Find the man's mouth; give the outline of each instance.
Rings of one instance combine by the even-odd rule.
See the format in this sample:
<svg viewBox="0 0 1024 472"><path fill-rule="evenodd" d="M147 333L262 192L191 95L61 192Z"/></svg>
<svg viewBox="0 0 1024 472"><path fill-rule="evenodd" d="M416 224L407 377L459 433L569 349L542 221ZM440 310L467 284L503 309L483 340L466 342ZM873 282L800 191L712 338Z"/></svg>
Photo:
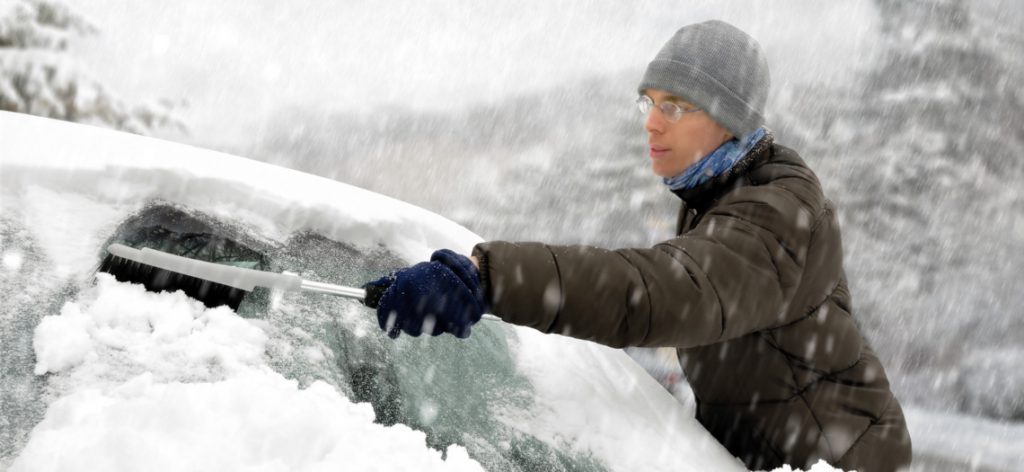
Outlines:
<svg viewBox="0 0 1024 472"><path fill-rule="evenodd" d="M662 157L668 153L671 149L658 146L650 146L650 157L654 158L658 158Z"/></svg>

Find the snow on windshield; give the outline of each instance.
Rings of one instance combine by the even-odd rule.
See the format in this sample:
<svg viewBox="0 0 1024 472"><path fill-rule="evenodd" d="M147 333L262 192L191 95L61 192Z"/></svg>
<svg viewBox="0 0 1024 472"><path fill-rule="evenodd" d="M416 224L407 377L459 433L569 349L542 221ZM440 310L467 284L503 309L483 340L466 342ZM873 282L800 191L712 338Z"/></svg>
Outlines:
<svg viewBox="0 0 1024 472"><path fill-rule="evenodd" d="M376 467L382 470L483 470L460 445L445 448L447 460L426 445L425 434L403 426L387 427L375 423L371 405L351 402L326 382L316 381L305 388L271 369L263 359L270 340L265 330L224 308L209 309L179 293L147 293L141 286L119 283L107 274L99 274L97 284L63 306L59 315L43 317L32 340L37 356L35 374L52 373L49 392L57 398L10 470L148 470L158 463L163 470L237 470L254 468L264 470L314 470L344 463L356 469ZM323 358L322 352L311 350L295 354Z"/></svg>

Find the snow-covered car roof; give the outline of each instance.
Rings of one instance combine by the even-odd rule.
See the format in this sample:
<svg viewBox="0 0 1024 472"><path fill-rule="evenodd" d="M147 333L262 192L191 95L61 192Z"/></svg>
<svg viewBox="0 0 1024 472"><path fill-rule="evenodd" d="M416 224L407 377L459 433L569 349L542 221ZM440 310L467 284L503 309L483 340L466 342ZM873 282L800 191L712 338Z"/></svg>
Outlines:
<svg viewBox="0 0 1024 472"><path fill-rule="evenodd" d="M744 470L740 462L728 454L693 418L692 407L679 403L620 350L492 321L481 322L467 341L450 337L388 339L380 334L372 312L353 301L315 295L272 293L258 311L241 315L223 307L209 309L179 293L153 293L94 272L107 242L133 217L156 208L174 208L239 229L260 244L273 267L327 279L366 276L365 272L341 270L378 256L393 263L415 263L442 246L466 253L480 238L465 228L426 210L339 182L248 159L161 140L0 111L0 275L3 419L0 437L0 467L15 470L515 470Z"/></svg>

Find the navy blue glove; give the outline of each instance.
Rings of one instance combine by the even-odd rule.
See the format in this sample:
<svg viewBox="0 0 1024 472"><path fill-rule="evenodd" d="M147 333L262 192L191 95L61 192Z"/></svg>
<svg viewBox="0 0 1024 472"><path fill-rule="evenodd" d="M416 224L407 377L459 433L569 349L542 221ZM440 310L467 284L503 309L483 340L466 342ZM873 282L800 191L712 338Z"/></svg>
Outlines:
<svg viewBox="0 0 1024 472"><path fill-rule="evenodd" d="M392 338L397 338L401 331L416 337L425 332L435 336L447 332L464 339L470 335L471 326L480 320L483 314L488 309L481 285L478 271L468 258L446 249L433 252L430 262L423 262L400 270L364 285L368 295L363 302L368 306L377 308L378 324Z"/></svg>

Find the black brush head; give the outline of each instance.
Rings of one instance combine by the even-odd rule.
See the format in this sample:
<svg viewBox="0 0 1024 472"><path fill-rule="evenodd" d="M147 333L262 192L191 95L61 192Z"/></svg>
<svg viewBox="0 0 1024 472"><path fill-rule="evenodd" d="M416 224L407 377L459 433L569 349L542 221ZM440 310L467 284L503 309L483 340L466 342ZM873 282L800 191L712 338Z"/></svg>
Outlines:
<svg viewBox="0 0 1024 472"><path fill-rule="evenodd" d="M113 275L117 281L142 284L148 290L152 292L159 292L163 291L172 292L180 290L190 297L200 301L210 308L225 305L237 311L242 300L249 292L241 289L225 285L167 270L108 254L97 270Z"/></svg>

